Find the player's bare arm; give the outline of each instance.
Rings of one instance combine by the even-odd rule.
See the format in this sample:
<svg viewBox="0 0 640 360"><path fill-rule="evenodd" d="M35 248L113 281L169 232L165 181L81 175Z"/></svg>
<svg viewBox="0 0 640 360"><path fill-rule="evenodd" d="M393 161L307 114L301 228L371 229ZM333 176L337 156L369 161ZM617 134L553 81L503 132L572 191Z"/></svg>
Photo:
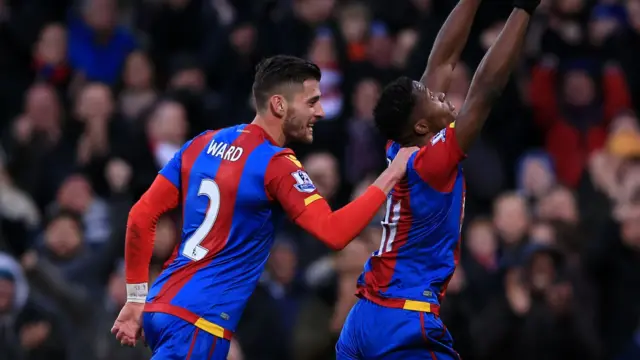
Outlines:
<svg viewBox="0 0 640 360"><path fill-rule="evenodd" d="M463 150L467 150L478 134L487 118L493 105L501 95L521 52L531 16L541 0L515 0L514 9L508 19L504 28L481 62L472 80L469 92L462 108L456 119L455 131L459 145Z"/></svg>
<svg viewBox="0 0 640 360"><path fill-rule="evenodd" d="M460 0L448 17L439 32L436 38L435 43L429 57L426 69L420 81L428 88L437 93L442 92L447 92L450 85L454 69L466 44L473 22L474 17L482 0Z"/></svg>
<svg viewBox="0 0 640 360"><path fill-rule="evenodd" d="M400 150L388 168L376 179L372 185L373 186L378 188L388 195L398 181L403 178L406 172L407 163L411 155L415 152L419 150L419 148L414 146L415 147L409 147L401 148Z"/></svg>

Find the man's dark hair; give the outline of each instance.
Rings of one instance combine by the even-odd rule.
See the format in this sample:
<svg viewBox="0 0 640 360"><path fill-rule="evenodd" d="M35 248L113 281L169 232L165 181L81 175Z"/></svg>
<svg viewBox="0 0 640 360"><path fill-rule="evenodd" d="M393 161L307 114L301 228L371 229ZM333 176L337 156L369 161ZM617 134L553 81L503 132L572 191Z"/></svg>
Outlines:
<svg viewBox="0 0 640 360"><path fill-rule="evenodd" d="M46 218L46 222L45 227L47 227L58 220L63 219L69 219L76 223L76 224L81 231L83 231L83 225L82 218L81 214L77 213L77 212L69 209L63 208L59 208L53 212Z"/></svg>
<svg viewBox="0 0 640 360"><path fill-rule="evenodd" d="M278 55L266 59L257 64L255 77L253 85L253 94L256 104L256 109L261 109L276 89L280 86L288 84L301 84L305 81L311 79L320 81L321 76L321 72L318 66L311 62L297 57L284 55Z"/></svg>
<svg viewBox="0 0 640 360"><path fill-rule="evenodd" d="M416 100L413 94L413 80L407 77L400 77L387 85L383 90L374 110L374 117L377 128L385 138L398 142L407 135L411 116Z"/></svg>

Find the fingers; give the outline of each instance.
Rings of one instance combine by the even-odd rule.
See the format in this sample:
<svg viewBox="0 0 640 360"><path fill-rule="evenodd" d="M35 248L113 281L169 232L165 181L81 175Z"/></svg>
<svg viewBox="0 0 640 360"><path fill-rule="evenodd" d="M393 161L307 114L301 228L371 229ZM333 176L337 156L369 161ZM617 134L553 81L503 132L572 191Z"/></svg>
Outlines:
<svg viewBox="0 0 640 360"><path fill-rule="evenodd" d="M116 339L119 341L122 346L131 346L131 347L135 346L139 335L133 333L129 331L125 328L121 328L117 323L111 328L111 333L115 335Z"/></svg>
<svg viewBox="0 0 640 360"><path fill-rule="evenodd" d="M133 347L136 345L137 339L138 338L134 337L128 335L123 332L118 332L116 335L116 339L119 341L122 346L129 346Z"/></svg>

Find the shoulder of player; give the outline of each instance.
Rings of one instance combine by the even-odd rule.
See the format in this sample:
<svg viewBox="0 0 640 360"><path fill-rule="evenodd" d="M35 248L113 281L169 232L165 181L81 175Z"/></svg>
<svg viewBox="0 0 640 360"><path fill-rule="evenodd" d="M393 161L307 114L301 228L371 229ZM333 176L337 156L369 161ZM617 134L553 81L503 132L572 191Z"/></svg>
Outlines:
<svg viewBox="0 0 640 360"><path fill-rule="evenodd" d="M208 141L212 139L214 135L220 131L221 130L206 130L197 135L189 140L183 145L183 149L185 149L195 144L200 144L201 147L204 147Z"/></svg>
<svg viewBox="0 0 640 360"><path fill-rule="evenodd" d="M271 162L274 163L284 164L286 167L291 168L303 169L303 166L299 159L295 155L294 151L288 148L280 148L272 150L276 150L271 159Z"/></svg>

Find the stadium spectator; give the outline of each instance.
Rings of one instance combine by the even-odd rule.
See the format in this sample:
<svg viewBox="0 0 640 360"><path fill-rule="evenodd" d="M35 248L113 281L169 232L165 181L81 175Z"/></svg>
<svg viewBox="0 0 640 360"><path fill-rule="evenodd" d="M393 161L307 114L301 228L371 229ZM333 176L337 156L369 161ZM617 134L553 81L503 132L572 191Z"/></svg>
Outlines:
<svg viewBox="0 0 640 360"><path fill-rule="evenodd" d="M251 1L247 0L143 0L125 3L114 0L0 0L0 255L0 358L23 360L73 360L144 359L150 356L143 344L123 349L107 331L123 300L121 261L127 212L153 180L158 171L187 139L205 130L252 121L251 85L255 64L265 56L283 53L309 58L322 67L322 101L328 116L314 127L315 144L295 147L320 193L338 207L370 185L370 176L385 168L384 143L373 125L373 107L383 86L400 73L420 78L436 34L457 0L336 1L332 0ZM531 26L525 55L464 164L468 187L460 264L449 284L441 311L463 359L562 359L637 360L640 341L640 137L640 0L544 0ZM380 216L343 252L335 254L290 223L286 225L231 346L230 359L332 360L336 337L354 300L355 281L367 256L380 247ZM463 105L474 69L501 29L509 9L502 0L484 0L447 97L459 110ZM152 279L171 256L181 236L175 212L159 220L150 274Z"/></svg>

